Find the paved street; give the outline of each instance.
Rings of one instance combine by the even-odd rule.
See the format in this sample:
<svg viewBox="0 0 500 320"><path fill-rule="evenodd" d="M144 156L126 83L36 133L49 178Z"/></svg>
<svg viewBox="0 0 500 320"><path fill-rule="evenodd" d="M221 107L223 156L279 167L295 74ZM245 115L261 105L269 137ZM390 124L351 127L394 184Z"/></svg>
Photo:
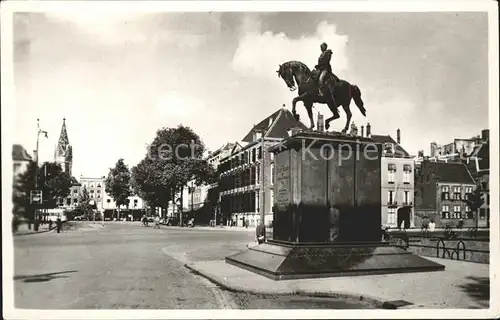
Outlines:
<svg viewBox="0 0 500 320"><path fill-rule="evenodd" d="M195 308L199 309L228 308L327 308L336 309L369 308L367 305L326 298L315 298L284 296L261 296L242 293L231 293L220 289L207 280L189 271L183 264L191 262L223 259L226 255L242 249L254 240L254 234L251 230L247 231L185 229L144 227L139 223L106 222L105 226L79 221L59 234L52 232L14 238L15 250L15 272L14 276L15 306L19 308L60 309L81 309L94 308L108 309L121 308L156 309Z"/></svg>

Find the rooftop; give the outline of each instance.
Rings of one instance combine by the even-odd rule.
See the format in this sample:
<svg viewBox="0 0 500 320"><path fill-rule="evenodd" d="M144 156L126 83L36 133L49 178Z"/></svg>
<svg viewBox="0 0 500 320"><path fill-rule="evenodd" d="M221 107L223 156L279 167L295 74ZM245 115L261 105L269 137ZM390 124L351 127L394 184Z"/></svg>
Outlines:
<svg viewBox="0 0 500 320"><path fill-rule="evenodd" d="M437 181L442 182L458 183L471 184L476 184L465 164L461 163L455 163L435 162L425 161L423 164L434 173Z"/></svg>
<svg viewBox="0 0 500 320"><path fill-rule="evenodd" d="M14 144L12 150L12 159L15 161L32 161L32 158L25 149L24 147L18 144Z"/></svg>
<svg viewBox="0 0 500 320"><path fill-rule="evenodd" d="M392 144L394 147L394 153L391 155L394 157L409 158L410 154L399 144L389 135L373 135L372 133L371 137L375 142L383 144Z"/></svg>

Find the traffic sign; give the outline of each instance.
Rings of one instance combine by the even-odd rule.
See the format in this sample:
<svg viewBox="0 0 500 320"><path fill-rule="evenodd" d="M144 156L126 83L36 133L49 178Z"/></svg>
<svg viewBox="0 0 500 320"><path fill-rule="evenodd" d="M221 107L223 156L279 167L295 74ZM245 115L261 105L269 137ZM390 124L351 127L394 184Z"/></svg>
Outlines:
<svg viewBox="0 0 500 320"><path fill-rule="evenodd" d="M41 204L43 200L42 193L42 191L40 190L32 190L30 193L30 203L33 204Z"/></svg>

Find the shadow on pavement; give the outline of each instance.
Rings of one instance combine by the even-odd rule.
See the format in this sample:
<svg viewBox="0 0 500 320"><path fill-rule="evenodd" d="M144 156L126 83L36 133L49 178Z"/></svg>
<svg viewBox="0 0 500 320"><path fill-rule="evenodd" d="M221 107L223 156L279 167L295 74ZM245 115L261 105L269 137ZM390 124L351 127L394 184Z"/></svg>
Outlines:
<svg viewBox="0 0 500 320"><path fill-rule="evenodd" d="M470 297L478 301L482 305L489 308L490 290L490 279L487 277L482 277L470 276L465 279L469 280L471 281L467 283L459 286L463 291L467 293Z"/></svg>
<svg viewBox="0 0 500 320"><path fill-rule="evenodd" d="M42 274L34 275L28 275L14 276L14 281L19 280L21 280L26 283L41 282L45 282L50 281L54 279L61 278L66 278L70 277L62 274L78 272L76 270L72 270L70 271L66 271L51 273Z"/></svg>

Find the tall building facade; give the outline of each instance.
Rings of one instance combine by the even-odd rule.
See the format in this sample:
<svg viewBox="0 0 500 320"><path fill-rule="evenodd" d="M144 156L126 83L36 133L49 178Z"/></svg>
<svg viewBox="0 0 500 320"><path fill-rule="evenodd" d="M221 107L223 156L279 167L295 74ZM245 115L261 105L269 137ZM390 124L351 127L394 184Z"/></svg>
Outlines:
<svg viewBox="0 0 500 320"><path fill-rule="evenodd" d="M274 177L274 155L266 150L290 135L289 130L295 127L306 129L305 125L295 119L289 110L282 108L272 114L253 127L242 140L247 144L227 157L220 160L219 170L220 176L219 191L221 216L233 225L242 226L246 225L255 226L261 223L261 215L264 215L264 224L268 225L272 223L273 215L272 210L274 199L274 189L273 185Z"/></svg>
<svg viewBox="0 0 500 320"><path fill-rule="evenodd" d="M57 146L56 145L54 156L54 161L61 166L64 172L67 172L71 177L72 173L72 164L73 158L72 147L69 142L65 120L64 118Z"/></svg>
<svg viewBox="0 0 500 320"><path fill-rule="evenodd" d="M382 224L391 227L402 227L402 220L409 219L409 227L414 227L414 160L404 148L400 145L400 132L398 128L397 142L389 135L372 135L373 140L383 145L381 161L381 182ZM405 214L410 215L404 219L400 216ZM410 210L403 210L405 208Z"/></svg>

